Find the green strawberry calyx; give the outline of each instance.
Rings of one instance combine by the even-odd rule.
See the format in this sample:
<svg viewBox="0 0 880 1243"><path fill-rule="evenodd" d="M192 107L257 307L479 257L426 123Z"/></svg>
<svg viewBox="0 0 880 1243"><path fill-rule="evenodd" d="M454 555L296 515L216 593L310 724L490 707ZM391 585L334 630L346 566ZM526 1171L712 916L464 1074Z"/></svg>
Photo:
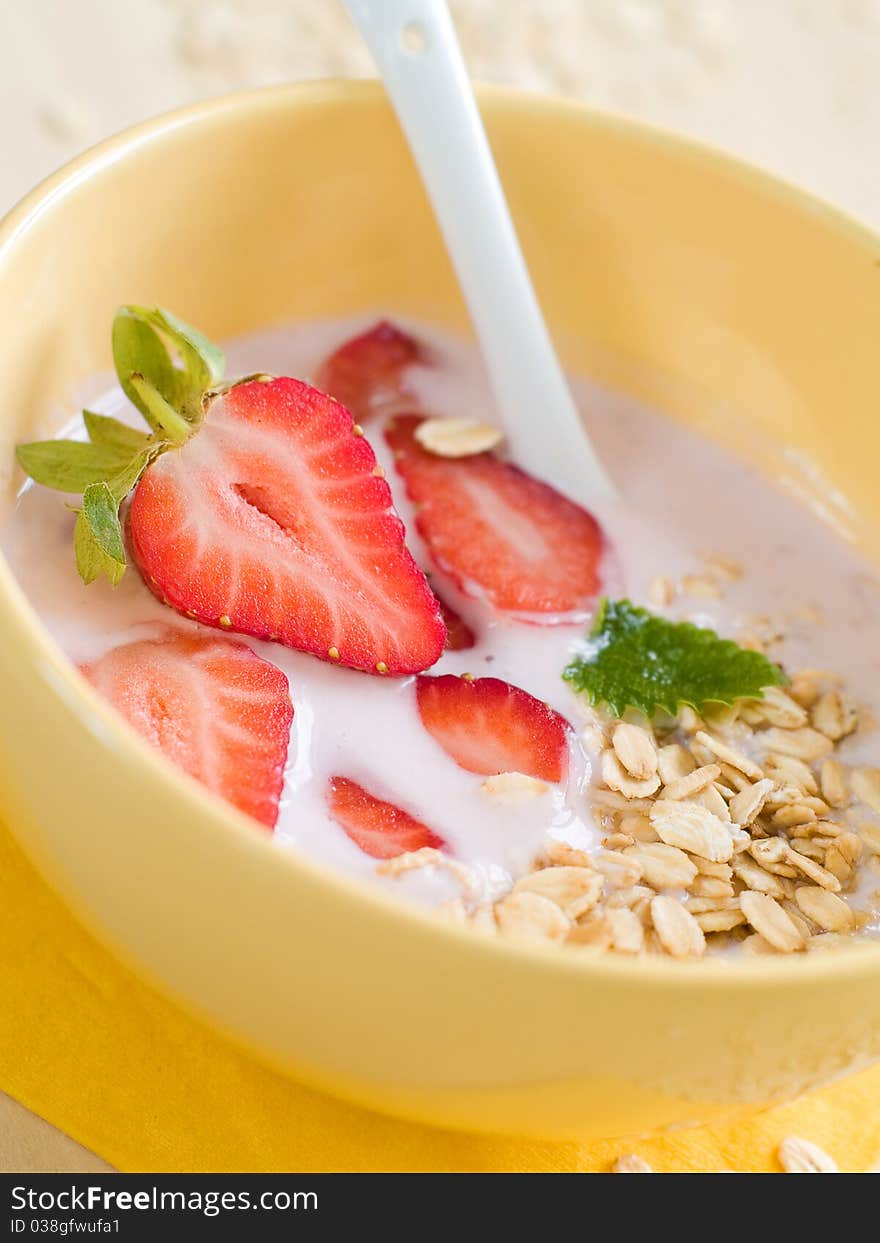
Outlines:
<svg viewBox="0 0 880 1243"><path fill-rule="evenodd" d="M199 429L211 401L229 386L222 386L225 363L223 352L195 329L166 310L130 305L118 309L112 326L112 356L121 389L146 422L149 432L141 431L113 417L85 410L82 417L88 440L59 439L17 445L17 460L29 477L45 487L82 496L74 530L74 548L79 575L87 585L103 575L115 586L125 573L126 559L119 508L151 464L163 453L181 447Z"/></svg>

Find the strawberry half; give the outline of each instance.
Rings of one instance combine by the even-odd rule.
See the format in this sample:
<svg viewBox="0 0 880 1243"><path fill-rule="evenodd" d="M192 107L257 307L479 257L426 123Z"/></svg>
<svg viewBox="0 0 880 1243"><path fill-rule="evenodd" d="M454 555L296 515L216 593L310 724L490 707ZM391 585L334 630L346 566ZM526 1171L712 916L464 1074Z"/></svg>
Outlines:
<svg viewBox="0 0 880 1243"><path fill-rule="evenodd" d="M364 421L384 406L410 396L403 375L406 367L420 360L421 351L417 341L387 321L381 321L369 330L347 341L325 360L318 372L317 385L347 407L357 419Z"/></svg>
<svg viewBox="0 0 880 1243"><path fill-rule="evenodd" d="M260 375L223 386L224 356L205 336L165 309L129 305L116 311L112 333L113 356L119 383L150 429L141 432L109 416L83 411L88 441L46 441L16 446L19 462L37 483L83 497L74 528L74 550L80 576L86 584L104 576L115 586L127 570L120 506L133 493L128 513L129 544L148 585L160 599L193 620L271 640L368 673L400 675L421 671L436 662L445 643L445 629L436 599L405 545L405 531L374 453L345 407L302 381Z"/></svg>
<svg viewBox="0 0 880 1243"><path fill-rule="evenodd" d="M570 725L560 714L522 689L496 678L488 677L476 679L451 675L432 676L422 675L416 681L417 706L423 725L450 757L464 770L484 775L495 775L502 772L517 772L551 783L561 782L568 772Z"/></svg>
<svg viewBox="0 0 880 1243"><path fill-rule="evenodd" d="M247 381L226 390L212 401L196 433L174 451L163 453L142 475L129 509L129 534L134 557L152 591L175 609L198 621L267 639L367 673L402 675L424 670L438 660L446 637L438 603L404 543L405 533L369 443L353 429L352 417L343 406L300 380L281 378Z"/></svg>
<svg viewBox="0 0 880 1243"><path fill-rule="evenodd" d="M335 775L330 782L328 801L331 815L353 842L364 852L374 858L387 859L424 847L445 848L444 840L408 813L391 803L378 799L353 780Z"/></svg>
<svg viewBox="0 0 880 1243"><path fill-rule="evenodd" d="M455 460L430 454L417 441L413 433L422 419L415 415L400 415L388 422L386 437L409 496L416 506L416 526L436 564L453 578L459 588L468 595L484 597L495 609L521 615L531 621L555 622L564 614L581 616L590 610L600 587L600 565L604 541L598 522L586 511L549 486L487 452Z"/></svg>
<svg viewBox="0 0 880 1243"><path fill-rule="evenodd" d="M132 642L116 648L80 670L144 738L162 751L169 760L242 811L271 829L276 823L294 712L286 676L241 642L220 638L171 632L165 638Z"/></svg>

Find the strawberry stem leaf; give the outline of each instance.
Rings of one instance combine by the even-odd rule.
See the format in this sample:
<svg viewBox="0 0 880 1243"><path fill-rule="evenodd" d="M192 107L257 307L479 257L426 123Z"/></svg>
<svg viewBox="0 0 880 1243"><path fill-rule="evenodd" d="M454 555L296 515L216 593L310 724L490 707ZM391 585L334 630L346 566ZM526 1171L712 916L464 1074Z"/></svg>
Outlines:
<svg viewBox="0 0 880 1243"><path fill-rule="evenodd" d="M129 378L129 383L139 399L144 415L154 432L158 435L164 434L173 444L182 444L188 439L192 431L190 423L181 415L143 375L134 371Z"/></svg>
<svg viewBox="0 0 880 1243"><path fill-rule="evenodd" d="M105 575L115 587L127 568L119 508L151 463L164 451L181 447L198 428L221 381L225 363L223 352L195 329L166 310L123 305L114 316L111 344L115 369L123 391L150 426L151 436L114 418L86 410L82 416L89 441L56 440L19 445L16 451L21 466L34 481L60 491L83 494L82 508L77 511L74 539L77 566L85 584Z"/></svg>
<svg viewBox="0 0 880 1243"><path fill-rule="evenodd" d="M92 443L118 449L130 455L136 453L145 447L149 439L146 434L128 426L115 418L90 411L83 410L83 419L86 430Z"/></svg>
<svg viewBox="0 0 880 1243"><path fill-rule="evenodd" d="M24 471L38 483L55 490L71 493L81 493L89 486L107 479L125 467L131 456L130 452L110 444L100 444L68 440L27 443L16 447L16 456Z"/></svg>
<svg viewBox="0 0 880 1243"><path fill-rule="evenodd" d="M733 641L720 638L714 631L685 622L673 622L623 600L601 600L585 650L566 667L562 675L578 693L586 694L594 705L603 704L619 718L629 706L652 717L659 708L674 716L683 705L689 705L699 712L708 703L731 704L740 699L762 698L766 687L786 684L784 672L760 653L741 648Z"/></svg>
<svg viewBox="0 0 880 1243"><path fill-rule="evenodd" d="M129 307L132 312L143 315L147 321L169 338L180 356L181 360L193 383L200 393L223 380L225 369L225 357L223 351L197 330L166 309L160 307L150 310L138 307Z"/></svg>
<svg viewBox="0 0 880 1243"><path fill-rule="evenodd" d="M114 318L112 330L112 350L115 369L121 386L127 397L152 426L149 410L131 381L132 374L140 374L169 403L176 403L178 391L178 375L167 349L156 330L146 321L133 315L129 308L121 308Z"/></svg>
<svg viewBox="0 0 880 1243"><path fill-rule="evenodd" d="M78 512L74 535L75 555L80 576L87 585L104 573L114 587L123 577L126 566L122 530L118 515L119 503L106 482L91 484L84 492L82 509Z"/></svg>
<svg viewBox="0 0 880 1243"><path fill-rule="evenodd" d="M133 374L141 374L166 402L193 424L201 420L201 394L222 381L225 365L224 353L197 330L165 309L128 305L120 308L115 316L113 328L113 357L118 377L125 392L149 422L150 414L131 379ZM170 343L182 366L175 366L168 348Z"/></svg>
<svg viewBox="0 0 880 1243"><path fill-rule="evenodd" d="M122 358L114 357L121 382L133 372L140 372L167 401L192 423L201 421L201 395L223 379L225 359L222 351L195 329L165 309L128 305L117 311L117 320L124 324L135 323L139 325L140 341L147 342L149 332L158 342L172 366L173 386L170 390L164 384L164 374L154 376L150 370L137 365L137 358L128 350ZM182 366L175 367L166 349L169 343ZM124 375L119 369L120 362L130 370ZM154 347L151 343L147 361L152 360ZM146 418L148 413L139 406Z"/></svg>
<svg viewBox="0 0 880 1243"><path fill-rule="evenodd" d="M143 449L134 456L123 469L106 482L119 505L134 488L147 467L163 452L171 446L169 442L158 440L150 440Z"/></svg>

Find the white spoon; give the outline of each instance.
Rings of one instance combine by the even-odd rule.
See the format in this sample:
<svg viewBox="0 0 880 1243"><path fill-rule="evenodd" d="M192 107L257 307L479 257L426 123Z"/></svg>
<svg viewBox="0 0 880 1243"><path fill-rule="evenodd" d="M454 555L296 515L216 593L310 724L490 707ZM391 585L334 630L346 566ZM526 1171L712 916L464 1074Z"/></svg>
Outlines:
<svg viewBox="0 0 880 1243"><path fill-rule="evenodd" d="M554 349L522 255L445 0L343 0L371 51L421 174L465 298L477 334L512 456L518 463L581 502L616 494L585 432Z"/></svg>

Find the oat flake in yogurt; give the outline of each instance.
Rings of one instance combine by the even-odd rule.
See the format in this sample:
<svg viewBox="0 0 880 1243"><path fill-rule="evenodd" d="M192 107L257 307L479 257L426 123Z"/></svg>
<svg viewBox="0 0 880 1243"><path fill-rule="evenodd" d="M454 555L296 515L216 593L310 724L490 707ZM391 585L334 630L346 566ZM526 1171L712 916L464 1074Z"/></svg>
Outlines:
<svg viewBox="0 0 880 1243"><path fill-rule="evenodd" d="M219 387L219 357L177 320L131 307L119 332L147 330L175 348L178 371L144 369L89 404L92 450L79 446L60 481L40 449L21 451L27 471L50 487L27 483L3 535L3 548L30 601L60 646L138 729L183 767L272 830L278 843L491 935L543 939L585 950L692 958L714 951L780 954L817 949L880 932L880 773L875 725L880 659L867 631L880 597L872 571L836 532L712 443L621 396L575 380L574 391L622 494L588 514L505 459L485 378L473 347L414 323L334 322L272 330L228 346L225 375L256 377L205 403L200 392ZM645 716L629 708L620 719L575 691L561 672L582 654L599 598L626 599L669 621L691 621L765 655L786 672L763 696ZM59 487L86 494L74 558L72 500ZM117 505L128 545L112 542ZM87 429L78 417L66 435L84 443Z"/></svg>

